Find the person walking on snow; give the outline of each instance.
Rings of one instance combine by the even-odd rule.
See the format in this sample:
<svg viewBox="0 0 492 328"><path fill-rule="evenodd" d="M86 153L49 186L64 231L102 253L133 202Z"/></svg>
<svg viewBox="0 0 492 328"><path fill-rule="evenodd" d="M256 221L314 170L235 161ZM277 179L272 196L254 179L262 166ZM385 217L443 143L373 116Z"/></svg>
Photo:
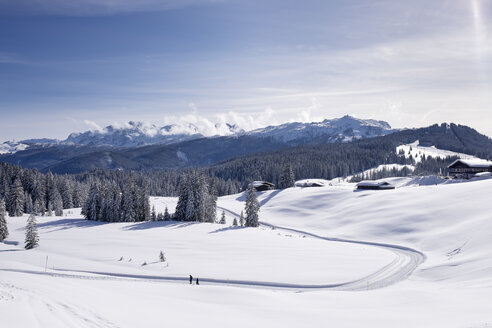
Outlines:
<svg viewBox="0 0 492 328"><path fill-rule="evenodd" d="M191 274L189 277L189 283L192 284L193 278L193 277Z"/></svg>

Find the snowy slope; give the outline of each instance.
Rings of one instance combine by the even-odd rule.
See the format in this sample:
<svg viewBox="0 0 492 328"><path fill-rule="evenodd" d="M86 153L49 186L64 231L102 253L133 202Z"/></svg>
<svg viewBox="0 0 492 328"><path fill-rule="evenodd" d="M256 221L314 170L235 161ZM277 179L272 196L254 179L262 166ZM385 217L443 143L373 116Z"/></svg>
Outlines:
<svg viewBox="0 0 492 328"><path fill-rule="evenodd" d="M266 224L258 229L230 227L231 220L244 208L244 194L220 197L218 212L225 210L227 225L165 222L103 224L81 220L76 211L64 218L39 218L41 247L30 251L22 250L24 218L7 218L11 235L0 247L0 317L10 327L162 327L163 323L171 326L192 327L199 325L207 327L289 327L330 325L341 327L486 327L492 323L489 301L492 294L492 230L490 193L492 180L425 186L384 191L354 191L353 184L315 188L296 188L258 193L261 205L260 220ZM306 289L300 285L322 285L353 281L356 285L360 278L359 292L341 291L333 287ZM172 212L176 198L151 198L159 212L167 205ZM201 286L188 286L188 273L202 278ZM155 263L160 249L165 252L169 264ZM293 284L292 288L280 288L280 283ZM49 270L43 273L47 254ZM424 262L419 262L419 252L423 253ZM375 287L372 279L381 284Z"/></svg>
<svg viewBox="0 0 492 328"><path fill-rule="evenodd" d="M423 146L419 145L419 139L413 143L399 146L396 149L396 153L399 154L403 151L405 158L409 158L411 156L415 161L417 163L421 162L423 157L427 157L438 158L444 159L448 157L453 157L455 156L464 159L478 159L471 155L445 150L439 149L434 146Z"/></svg>
<svg viewBox="0 0 492 328"><path fill-rule="evenodd" d="M387 171L391 171L393 170L400 171L406 168L409 172L413 172L415 170L415 166L411 165L391 164L383 164L376 167L345 177L341 177L332 179L332 182L350 182L353 178L357 176L362 177L360 176L366 177L363 179L368 179L371 175L378 172Z"/></svg>

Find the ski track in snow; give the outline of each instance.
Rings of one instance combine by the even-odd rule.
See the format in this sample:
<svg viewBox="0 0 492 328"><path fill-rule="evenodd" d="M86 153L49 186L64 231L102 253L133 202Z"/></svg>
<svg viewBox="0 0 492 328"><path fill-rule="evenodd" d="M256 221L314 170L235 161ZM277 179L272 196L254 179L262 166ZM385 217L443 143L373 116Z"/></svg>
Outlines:
<svg viewBox="0 0 492 328"><path fill-rule="evenodd" d="M407 279L414 271L417 267L425 261L426 257L423 253L408 247L397 245L382 243L335 238L325 237L305 231L296 229L278 226L260 221L260 225L275 229L281 230L323 240L334 242L338 242L356 244L377 247L387 250L395 254L396 258L392 262L370 275L354 281L344 283L327 285L295 285L300 289L330 289L356 291L375 289L386 287ZM225 211L234 216L239 217L237 213L219 206L217 207ZM266 204L273 197L269 197L262 205Z"/></svg>
<svg viewBox="0 0 492 328"><path fill-rule="evenodd" d="M94 312L90 310L82 308L79 306L73 306L66 303L53 300L45 296L41 297L35 293L25 289L19 288L13 285L4 283L0 283L0 305L2 301L12 301L17 298L20 299L27 299L30 311L25 315L32 318L35 323L40 327L46 326L47 322L51 325L56 322L64 327L72 328L118 328L118 326ZM53 315L49 317L40 314L47 312L43 309L48 309L48 313ZM5 269L4 271L17 271ZM39 273L35 271L32 273Z"/></svg>
<svg viewBox="0 0 492 328"><path fill-rule="evenodd" d="M302 284L271 282L265 281L220 279L201 277L199 281L203 284L224 285L240 287L261 288L283 290L303 291L327 289L349 291L359 291L383 288L395 284L408 278L419 265L424 262L426 258L424 254L411 248L402 246L382 243L325 237L305 231L291 228L278 226L260 221L262 226L332 242L348 243L382 248L393 253L396 257L393 261L375 272L360 279L347 282L327 284ZM61 269L51 270L47 272L32 270L0 269L0 271L16 272L21 273L43 275L62 278L97 280L134 281L157 282L173 282L182 284L188 282L188 277L147 275L106 272ZM95 322L90 323L95 327L110 327L113 325L106 323ZM225 208L218 206L218 208L225 211L234 216L239 217L237 213ZM0 292L0 300L12 297L10 293L6 294ZM59 305L64 307L64 312L73 312L71 308L64 305ZM52 307L60 307L57 305L48 305Z"/></svg>

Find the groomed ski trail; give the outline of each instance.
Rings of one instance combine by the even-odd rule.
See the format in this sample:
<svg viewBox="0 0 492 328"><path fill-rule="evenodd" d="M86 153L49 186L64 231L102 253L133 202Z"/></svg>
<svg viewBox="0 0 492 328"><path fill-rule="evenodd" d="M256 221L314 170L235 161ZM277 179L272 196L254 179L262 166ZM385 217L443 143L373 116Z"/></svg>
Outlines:
<svg viewBox="0 0 492 328"><path fill-rule="evenodd" d="M370 246L384 249L393 253L396 258L390 263L379 270L363 278L353 281L344 283L328 285L318 285L318 289L328 289L354 291L359 291L383 288L395 284L408 278L420 264L424 262L426 258L425 254L414 249L407 247L398 245L365 241L352 240L346 239L325 237L302 230L278 226L260 221L260 225L267 227L314 238L334 242L339 242ZM216 207L227 212L234 216L239 217L238 214L223 207Z"/></svg>
<svg viewBox="0 0 492 328"><path fill-rule="evenodd" d="M332 242L348 243L382 248L393 253L396 257L393 261L370 275L347 282L324 284L302 284L247 280L220 279L214 278L200 277L201 284L234 286L239 287L257 288L298 291L323 290L362 291L383 288L395 284L408 278L419 265L424 262L426 258L424 254L411 248L397 245L364 241L325 237L302 230L278 226L260 221L262 226ZM172 282L182 284L188 282L189 277L133 274L65 269L48 270L48 272L33 270L24 270L3 268L0 271L42 275L60 278L95 280L107 280L143 282ZM237 213L219 206L217 207L239 218Z"/></svg>

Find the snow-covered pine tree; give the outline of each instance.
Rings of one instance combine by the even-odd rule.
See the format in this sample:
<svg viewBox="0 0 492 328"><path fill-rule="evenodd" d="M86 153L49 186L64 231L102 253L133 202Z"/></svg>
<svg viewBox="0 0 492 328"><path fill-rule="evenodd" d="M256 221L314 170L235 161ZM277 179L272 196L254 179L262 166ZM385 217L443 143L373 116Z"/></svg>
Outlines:
<svg viewBox="0 0 492 328"><path fill-rule="evenodd" d="M135 185L132 183L130 183L127 188L123 190L122 203L122 208L121 206L122 214L122 222L135 222L137 217L137 207L135 203L136 201Z"/></svg>
<svg viewBox="0 0 492 328"><path fill-rule="evenodd" d="M39 242L39 238L38 236L37 229L36 216L33 214L31 214L28 219L27 222L25 238L25 249L31 249L38 246Z"/></svg>
<svg viewBox="0 0 492 328"><path fill-rule="evenodd" d="M112 198L111 206L110 211L110 222L120 222L121 220L121 193L117 185L114 183L111 188Z"/></svg>
<svg viewBox="0 0 492 328"><path fill-rule="evenodd" d="M152 207L151 217L151 221L157 221L157 216L154 204Z"/></svg>
<svg viewBox="0 0 492 328"><path fill-rule="evenodd" d="M226 222L225 211L222 211L221 218L220 222L218 223L222 224L226 224Z"/></svg>
<svg viewBox="0 0 492 328"><path fill-rule="evenodd" d="M22 184L20 178L16 177L9 191L8 208L9 215L13 217L18 217L23 215L24 205L24 192Z"/></svg>
<svg viewBox="0 0 492 328"><path fill-rule="evenodd" d="M260 209L260 207L259 203L257 199L256 191L253 186L251 184L247 191L245 210L246 214L246 224L244 224L248 227L258 227L259 225L259 218L258 213Z"/></svg>
<svg viewBox="0 0 492 328"><path fill-rule="evenodd" d="M188 198L188 180L186 176L183 176L181 179L180 184L178 196L179 196L174 216L174 219L178 221L185 221L186 217Z"/></svg>
<svg viewBox="0 0 492 328"><path fill-rule="evenodd" d="M165 262L166 260L165 255L161 250L159 256L159 261L161 262Z"/></svg>
<svg viewBox="0 0 492 328"><path fill-rule="evenodd" d="M170 221L171 219L171 215L169 213L168 208L166 205L163 217L164 222L165 221Z"/></svg>
<svg viewBox="0 0 492 328"><path fill-rule="evenodd" d="M206 216L205 220L206 222L215 223L217 214L217 204L218 194L215 183L215 179L212 179L212 180L208 189L208 199L206 212Z"/></svg>
<svg viewBox="0 0 492 328"><path fill-rule="evenodd" d="M62 198L59 192L56 190L54 194L53 207L55 214L55 216L63 216L63 203Z"/></svg>
<svg viewBox="0 0 492 328"><path fill-rule="evenodd" d="M197 210L195 198L195 188L194 183L193 183L189 191L189 193L187 199L185 219L185 221L197 221Z"/></svg>
<svg viewBox="0 0 492 328"><path fill-rule="evenodd" d="M238 222L236 217L234 217L233 222L232 226L233 225L234 226L238 226Z"/></svg>
<svg viewBox="0 0 492 328"><path fill-rule="evenodd" d="M148 194L147 187L135 187L136 197L137 222L138 221L149 221L151 216L151 212L149 196Z"/></svg>
<svg viewBox="0 0 492 328"><path fill-rule="evenodd" d="M82 209L82 213L87 220L94 220L94 221L98 219L99 209L99 189L96 183L93 183L90 188L88 197L87 198Z"/></svg>
<svg viewBox="0 0 492 328"><path fill-rule="evenodd" d="M52 209L50 210L53 210L54 202L55 198L55 194L57 190L53 174L49 170L45 177L45 195L46 199L45 200L46 208L48 208L48 204L51 203ZM51 213L47 215L51 216L53 214Z"/></svg>
<svg viewBox="0 0 492 328"><path fill-rule="evenodd" d="M8 232L8 228L6 220L6 209L5 202L3 198L0 198L0 242L1 242L6 238L7 238L9 234Z"/></svg>
<svg viewBox="0 0 492 328"><path fill-rule="evenodd" d="M25 192L24 199L25 202L24 207L24 213L30 214L33 213L34 209L34 207L32 199L31 194Z"/></svg>
<svg viewBox="0 0 492 328"><path fill-rule="evenodd" d="M0 180L0 198L8 199L9 191L9 184L7 180L7 176L4 174L2 174Z"/></svg>
<svg viewBox="0 0 492 328"><path fill-rule="evenodd" d="M244 226L245 225L245 221L243 211L241 211L239 222L240 226Z"/></svg>
<svg viewBox="0 0 492 328"><path fill-rule="evenodd" d="M83 205L82 202L83 197L81 188L79 184L75 184L75 185L72 190L72 199L73 207L78 208L76 207L80 207Z"/></svg>
<svg viewBox="0 0 492 328"><path fill-rule="evenodd" d="M60 187L60 193L62 200L63 206L62 204L63 209L66 209L73 208L73 197L72 186L69 181L69 180L64 179L61 184Z"/></svg>
<svg viewBox="0 0 492 328"><path fill-rule="evenodd" d="M196 172L195 174L197 181L196 188L196 195L197 217L197 222L206 222L208 217L210 217L208 211L213 209L212 208L209 203L210 201L210 196L205 176L202 172Z"/></svg>
<svg viewBox="0 0 492 328"><path fill-rule="evenodd" d="M53 206L51 200L49 203L48 201L47 210L45 213L46 216L52 216L53 214Z"/></svg>
<svg viewBox="0 0 492 328"><path fill-rule="evenodd" d="M295 180L293 171L291 165L286 165L284 171L281 176L280 181L280 189L284 189L288 188L296 186L295 185Z"/></svg>

